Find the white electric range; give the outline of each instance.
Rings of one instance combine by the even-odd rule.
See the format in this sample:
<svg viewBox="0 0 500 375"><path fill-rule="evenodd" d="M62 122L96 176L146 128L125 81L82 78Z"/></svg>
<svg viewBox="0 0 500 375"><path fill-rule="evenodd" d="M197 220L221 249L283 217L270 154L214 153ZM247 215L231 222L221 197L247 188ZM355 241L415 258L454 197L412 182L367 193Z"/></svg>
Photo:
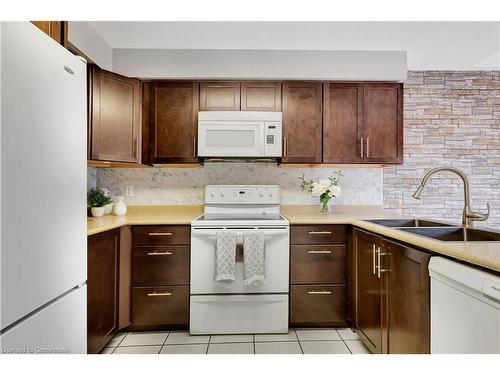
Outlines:
<svg viewBox="0 0 500 375"><path fill-rule="evenodd" d="M288 331L289 263L289 222L279 213L279 187L272 185L207 185L205 189L205 199L204 214L191 222L190 317L190 334L280 333ZM242 246L243 232L250 230L263 231L265 240L265 280L251 285L243 285L243 250ZM237 232L238 244L236 254L235 280L231 282L215 281L216 235L218 230L228 230Z"/></svg>

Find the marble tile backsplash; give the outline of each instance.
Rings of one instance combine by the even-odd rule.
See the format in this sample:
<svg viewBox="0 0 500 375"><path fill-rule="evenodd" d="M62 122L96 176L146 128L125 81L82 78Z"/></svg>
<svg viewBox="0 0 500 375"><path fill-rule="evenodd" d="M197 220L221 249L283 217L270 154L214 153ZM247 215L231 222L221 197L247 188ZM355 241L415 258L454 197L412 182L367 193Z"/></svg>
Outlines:
<svg viewBox="0 0 500 375"><path fill-rule="evenodd" d="M89 191L91 189L96 187L97 179L97 169L95 168L90 167L88 168L87 169L87 191Z"/></svg>
<svg viewBox="0 0 500 375"><path fill-rule="evenodd" d="M318 179L327 177L331 174L332 168L284 168L271 164L225 163L227 164L214 163L198 168L158 168L136 169L113 169L109 168L97 169L96 176L96 186L108 187L114 195L125 195L125 186L133 186L134 196L125 196L125 203L133 205L162 204L170 205L187 204L185 205L203 204L204 194L204 186L208 184L277 184L281 188L281 204L318 204L318 199L313 199L309 193L301 191L299 177L304 174L306 178ZM344 176L342 180L343 194L334 200L332 204L348 205L352 204L367 205L382 205L382 167L350 167L342 169Z"/></svg>

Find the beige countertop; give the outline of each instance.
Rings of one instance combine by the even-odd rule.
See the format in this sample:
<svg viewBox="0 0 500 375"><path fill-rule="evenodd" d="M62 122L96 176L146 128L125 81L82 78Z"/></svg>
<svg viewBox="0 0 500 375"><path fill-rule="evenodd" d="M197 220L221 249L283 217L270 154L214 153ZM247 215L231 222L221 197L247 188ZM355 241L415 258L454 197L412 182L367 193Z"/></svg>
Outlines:
<svg viewBox="0 0 500 375"><path fill-rule="evenodd" d="M384 214L379 206L334 206L331 215L319 215L319 206L302 206L281 205L281 213L293 224L350 224L363 229L428 250L435 253L445 255L500 272L500 242L444 242L386 227L365 221L362 219L391 218L399 218L392 215ZM123 217L107 216L100 218L88 218L88 225L87 234L90 235L126 225L154 225L169 224L188 225L195 218L203 213L203 206L186 205L182 206L156 205L158 206L129 206L127 215Z"/></svg>
<svg viewBox="0 0 500 375"><path fill-rule="evenodd" d="M437 240L368 222L362 219L389 218L405 218L402 216L396 217L393 215L383 214L381 210L375 206L355 206L333 207L332 215L320 215L318 206L282 206L281 213L289 220L290 224L350 224L363 229L428 250L432 252L445 255L500 272L500 242L449 242Z"/></svg>
<svg viewBox="0 0 500 375"><path fill-rule="evenodd" d="M170 224L185 225L189 225L191 221L203 213L203 206L199 205L153 205L149 206L128 206L127 215L122 217L110 215L99 218L87 218L87 235L92 235L97 233L127 225L166 225Z"/></svg>

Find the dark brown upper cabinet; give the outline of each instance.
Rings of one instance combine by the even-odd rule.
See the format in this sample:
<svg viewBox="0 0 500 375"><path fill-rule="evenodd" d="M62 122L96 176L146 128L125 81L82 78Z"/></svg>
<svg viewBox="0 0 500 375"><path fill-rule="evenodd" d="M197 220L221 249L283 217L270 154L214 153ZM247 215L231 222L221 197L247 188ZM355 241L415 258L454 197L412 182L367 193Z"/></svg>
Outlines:
<svg viewBox="0 0 500 375"><path fill-rule="evenodd" d="M94 65L90 67L89 86L90 153L93 160L140 163L141 116L141 88L139 80L125 77L99 68Z"/></svg>
<svg viewBox="0 0 500 375"><path fill-rule="evenodd" d="M363 90L363 115L365 142L365 163L402 163L403 159L403 111L402 84L396 83L365 83Z"/></svg>
<svg viewBox="0 0 500 375"><path fill-rule="evenodd" d="M197 162L197 132L199 89L199 82L192 82L181 81L177 82L155 82L151 84L150 109L150 127L149 131L150 149L150 163L190 163Z"/></svg>
<svg viewBox="0 0 500 375"><path fill-rule="evenodd" d="M283 113L283 152L282 163L321 163L322 159L322 82L314 82L288 81L282 83Z"/></svg>
<svg viewBox="0 0 500 375"><path fill-rule="evenodd" d="M31 23L53 39L58 43L66 47L67 45L67 27L68 23L65 21L31 21Z"/></svg>
<svg viewBox="0 0 500 375"><path fill-rule="evenodd" d="M361 163L364 161L363 148L362 106L363 92L363 85L359 83L325 83L323 95L323 163Z"/></svg>
<svg viewBox="0 0 500 375"><path fill-rule="evenodd" d="M200 82L200 89L199 104L200 111L240 111L240 82L224 81L219 81L217 82Z"/></svg>
<svg viewBox="0 0 500 375"><path fill-rule="evenodd" d="M394 83L324 83L323 115L323 163L402 163L403 148L402 84Z"/></svg>
<svg viewBox="0 0 500 375"><path fill-rule="evenodd" d="M281 111L281 82L263 81L247 82L241 82L241 111Z"/></svg>

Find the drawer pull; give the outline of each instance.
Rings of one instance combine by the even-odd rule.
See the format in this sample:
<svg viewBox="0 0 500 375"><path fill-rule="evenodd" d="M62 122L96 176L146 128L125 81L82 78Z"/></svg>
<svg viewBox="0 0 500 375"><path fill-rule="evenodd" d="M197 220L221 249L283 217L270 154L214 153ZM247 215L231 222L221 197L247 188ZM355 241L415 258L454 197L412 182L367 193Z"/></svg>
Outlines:
<svg viewBox="0 0 500 375"><path fill-rule="evenodd" d="M150 297L155 297L166 296L170 296L173 294L170 292L162 292L160 293L154 292L152 293L148 293L147 296Z"/></svg>
<svg viewBox="0 0 500 375"><path fill-rule="evenodd" d="M171 236L174 234L171 232L151 232L147 234L150 236Z"/></svg>
<svg viewBox="0 0 500 375"><path fill-rule="evenodd" d="M331 295L332 293L331 291L323 290L320 291L316 290L313 290L306 292L310 295Z"/></svg>
<svg viewBox="0 0 500 375"><path fill-rule="evenodd" d="M163 252L148 252L148 256L158 256L167 255L171 255L174 253L167 251Z"/></svg>
<svg viewBox="0 0 500 375"><path fill-rule="evenodd" d="M330 254L333 252L330 250L308 250L307 252L310 254Z"/></svg>
<svg viewBox="0 0 500 375"><path fill-rule="evenodd" d="M323 235L332 234L332 232L330 231L309 231L308 234L313 235Z"/></svg>

